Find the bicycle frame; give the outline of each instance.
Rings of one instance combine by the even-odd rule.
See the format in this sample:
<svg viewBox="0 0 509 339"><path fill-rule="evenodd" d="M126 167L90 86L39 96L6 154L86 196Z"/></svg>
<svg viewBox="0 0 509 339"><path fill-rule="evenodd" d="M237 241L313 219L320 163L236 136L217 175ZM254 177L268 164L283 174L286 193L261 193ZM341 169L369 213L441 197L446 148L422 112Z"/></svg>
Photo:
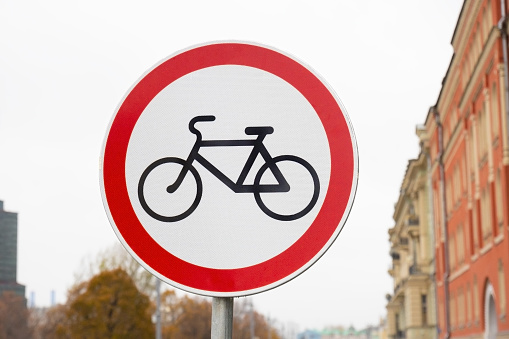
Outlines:
<svg viewBox="0 0 509 339"><path fill-rule="evenodd" d="M235 193L253 193L257 205L265 214L274 219L282 221L291 221L300 218L308 213L316 204L320 190L319 178L315 170L306 160L293 155L280 155L273 158L263 143L264 138L269 134L273 133L274 129L270 126L252 126L244 128L247 136L252 135L257 137L252 139L232 140L202 140L202 136L199 130L194 127L195 123L202 121L214 121L216 117L210 115L206 116L195 116L189 123L189 129L197 138L186 160L175 157L166 157L156 160L143 171L138 184L138 196L142 207L148 215L159 221L166 222L176 222L189 216L197 207L201 199L203 190L202 182L199 173L193 165L194 160L199 163ZM169 213L161 213L151 208L145 199L144 186L147 178L153 170L163 164L176 164L182 167L175 181L165 188L168 193L174 193L180 186L189 172L196 185L196 195L191 205L185 210L175 214ZM276 163L283 162L296 164L307 170L312 180L313 191L308 204L294 213L286 213L282 214L274 211L263 200L264 193L282 193L290 191L290 186ZM253 147L236 181L232 180L199 153L202 147ZM258 156L262 157L264 162L255 174L253 184L244 184ZM277 183L261 184L262 178L267 171L271 171Z"/></svg>
<svg viewBox="0 0 509 339"><path fill-rule="evenodd" d="M166 188L169 193L173 193L181 184L194 161L198 162L228 187L236 193L274 192L289 192L290 186L277 166L262 141L268 133L262 133L258 134L257 139L225 140L201 140L201 135L197 134L197 139L186 161L185 165L174 183ZM199 153L200 147L238 147L241 146L252 146L253 148L236 182L232 180L211 163ZM260 154L277 180L277 184L249 185L244 184L248 174L252 168L256 158Z"/></svg>

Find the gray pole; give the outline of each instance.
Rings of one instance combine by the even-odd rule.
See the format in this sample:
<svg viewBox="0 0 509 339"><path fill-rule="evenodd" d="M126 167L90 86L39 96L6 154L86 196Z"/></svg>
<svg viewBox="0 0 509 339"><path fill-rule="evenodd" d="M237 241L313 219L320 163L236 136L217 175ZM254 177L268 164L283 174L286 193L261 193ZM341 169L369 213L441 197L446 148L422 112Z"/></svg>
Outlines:
<svg viewBox="0 0 509 339"><path fill-rule="evenodd" d="M272 338L272 334L271 321L270 316L268 316L268 321L267 319L268 325L268 339L271 339Z"/></svg>
<svg viewBox="0 0 509 339"><path fill-rule="evenodd" d="M158 278L154 278L156 279L156 291L157 295L156 300L157 298L156 321L156 339L161 339L162 337L161 324L161 299L160 290L161 282Z"/></svg>
<svg viewBox="0 0 509 339"><path fill-rule="evenodd" d="M232 339L233 315L233 298L227 297L213 297L212 304L212 314L211 339Z"/></svg>
<svg viewBox="0 0 509 339"><path fill-rule="evenodd" d="M254 313L254 307L252 299L250 299L250 339L254 339L255 335L255 330Z"/></svg>

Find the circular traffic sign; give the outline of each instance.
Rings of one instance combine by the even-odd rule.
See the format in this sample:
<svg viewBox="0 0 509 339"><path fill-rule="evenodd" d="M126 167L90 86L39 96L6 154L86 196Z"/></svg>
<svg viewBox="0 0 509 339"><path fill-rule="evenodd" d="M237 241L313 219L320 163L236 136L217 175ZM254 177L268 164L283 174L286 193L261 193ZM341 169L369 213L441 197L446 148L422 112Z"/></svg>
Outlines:
<svg viewBox="0 0 509 339"><path fill-rule="evenodd" d="M120 104L110 124L104 144L101 161L101 193L110 222L121 243L144 267L163 281L189 292L216 297L244 296L268 290L291 280L315 263L332 244L344 226L355 196L358 174L357 146L351 124L343 106L333 90L311 69L287 54L269 47L243 42L219 42L192 47L167 58L148 71L128 92Z"/></svg>

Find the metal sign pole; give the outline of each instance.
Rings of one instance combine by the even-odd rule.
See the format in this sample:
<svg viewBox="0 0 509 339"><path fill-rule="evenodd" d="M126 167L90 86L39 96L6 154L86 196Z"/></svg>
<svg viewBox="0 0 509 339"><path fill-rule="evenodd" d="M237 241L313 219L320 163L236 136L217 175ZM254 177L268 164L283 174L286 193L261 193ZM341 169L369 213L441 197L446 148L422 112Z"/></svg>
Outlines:
<svg viewBox="0 0 509 339"><path fill-rule="evenodd" d="M157 278L155 278L156 280L157 305L156 314L156 339L161 339L162 337L161 310L161 295L160 291L161 285L161 281Z"/></svg>
<svg viewBox="0 0 509 339"><path fill-rule="evenodd" d="M233 298L229 297L213 297L212 304L212 314L211 335L211 339L232 339L233 317Z"/></svg>

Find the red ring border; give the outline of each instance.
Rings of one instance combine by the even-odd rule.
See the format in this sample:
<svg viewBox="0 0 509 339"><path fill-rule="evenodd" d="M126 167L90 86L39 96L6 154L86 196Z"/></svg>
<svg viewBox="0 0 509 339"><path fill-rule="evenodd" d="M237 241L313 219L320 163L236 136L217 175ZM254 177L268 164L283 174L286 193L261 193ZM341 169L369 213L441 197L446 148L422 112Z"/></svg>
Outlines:
<svg viewBox="0 0 509 339"><path fill-rule="evenodd" d="M357 157L355 139L339 103L323 82L310 70L290 57L270 48L247 43L228 42L207 44L184 51L164 61L149 72L134 86L124 99L112 121L104 146L102 168L103 199L113 227L128 246L128 250L142 261L142 265L158 273L162 279L174 286L199 294L215 296L241 296L260 292L287 282L311 266L329 247L346 219L339 225L344 215L348 215L355 192L357 176ZM317 216L306 232L290 247L278 255L266 261L252 266L234 269L216 269L199 266L182 260L163 249L146 231L138 219L131 205L127 190L125 174L125 161L130 137L137 121L150 101L162 90L172 82L193 71L218 65L240 65L257 68L271 73L283 79L297 89L315 109L323 125L328 139L331 159L331 176L325 199Z"/></svg>

